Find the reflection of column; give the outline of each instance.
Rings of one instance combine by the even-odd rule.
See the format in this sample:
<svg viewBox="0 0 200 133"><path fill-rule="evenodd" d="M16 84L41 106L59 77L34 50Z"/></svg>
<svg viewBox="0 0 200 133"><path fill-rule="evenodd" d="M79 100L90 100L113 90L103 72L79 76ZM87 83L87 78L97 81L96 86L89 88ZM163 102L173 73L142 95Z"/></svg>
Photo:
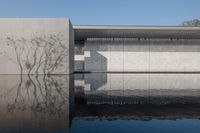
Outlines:
<svg viewBox="0 0 200 133"><path fill-rule="evenodd" d="M19 75L5 75L0 77L0 106L1 110L0 111L1 115L0 122L0 130L4 132L12 131L21 132L19 131L28 132L41 132L50 131L48 132L57 131L68 131L70 123L70 113L72 112L70 108L73 103L73 92L69 91L72 90L74 85L73 82L73 75L64 75L46 76L42 75L36 76L37 75L29 76L22 76L22 81Z"/></svg>

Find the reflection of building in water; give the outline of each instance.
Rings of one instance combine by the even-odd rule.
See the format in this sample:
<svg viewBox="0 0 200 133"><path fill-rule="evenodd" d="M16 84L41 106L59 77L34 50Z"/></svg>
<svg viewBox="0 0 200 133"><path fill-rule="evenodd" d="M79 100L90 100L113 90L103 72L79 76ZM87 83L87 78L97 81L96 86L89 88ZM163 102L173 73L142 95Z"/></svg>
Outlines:
<svg viewBox="0 0 200 133"><path fill-rule="evenodd" d="M87 103L91 104L97 102L103 103L107 101L112 103L117 101L120 103L121 98L125 100L127 99L126 103L130 102L132 105L132 101L137 104L137 99L148 98L147 102L151 100L157 104L162 101L153 99L160 98L167 98L163 101L167 102L174 102L172 101L165 101L168 100L173 99L177 102L184 100L186 100L186 102L190 102L188 98L192 97L191 101L196 96L197 100L200 95L200 74L120 74L98 73L93 73L89 74L75 74L75 81L76 91L83 92L86 100L87 98ZM134 101L129 100L130 98L135 99ZM103 101L98 101L102 99L103 97ZM114 99L111 101L109 100ZM194 100L197 102L199 101Z"/></svg>
<svg viewBox="0 0 200 133"><path fill-rule="evenodd" d="M70 123L70 103L71 101L73 106L73 76L66 75L52 76L54 75L49 76L45 75L13 75L5 75L0 77L0 106L1 110L0 111L1 115L0 122L0 130L4 132L12 131L17 132L35 132L56 131L68 131Z"/></svg>
<svg viewBox="0 0 200 133"><path fill-rule="evenodd" d="M200 73L200 49L199 28L184 27L146 26L101 26L82 25L77 26L73 26L75 33L75 72L97 72L99 73L83 74L77 74L75 83L76 89L76 103L84 103L79 105L76 104L76 115L81 117L86 116L118 116L118 118L122 116L130 117L131 115L135 118L139 118L155 116L165 117L166 116L174 118L181 117L186 117L199 116L199 114L194 111L199 111L198 106L191 106L191 105L200 103ZM149 105L159 106L155 108L149 108ZM179 105L178 104L187 106L179 107L173 105ZM184 113L178 114L177 115L176 111ZM166 74L158 74L163 71ZM107 73L105 72L113 72L116 74ZM119 74L124 72L130 74ZM193 114L189 111L194 110ZM151 72L154 74L147 74ZM149 112L144 111L149 110Z"/></svg>
<svg viewBox="0 0 200 133"><path fill-rule="evenodd" d="M153 104L103 104L82 104L84 103L78 104L76 101L75 108L74 119L83 119L87 120L100 119L114 120L119 119L128 119L126 120L132 119L139 120L164 119L200 119L200 104L180 104L182 103L176 104L157 105Z"/></svg>
<svg viewBox="0 0 200 133"><path fill-rule="evenodd" d="M142 120L159 119L197 118L200 118L200 74L126 74L96 73L92 73L90 74L75 74L75 91L74 88L74 79L73 75L53 75L49 76L41 75L8 75L0 76L0 106L1 110L0 131L33 132L58 131L68 131L70 127L70 123L73 118L80 119L116 119L138 119Z"/></svg>
<svg viewBox="0 0 200 133"><path fill-rule="evenodd" d="M200 106L200 74L126 74L93 73L89 74L77 74L75 77L76 106L75 117L84 117L88 118L92 117L121 118L133 118L137 119L150 118L161 118L165 119L182 118L200 118L199 108Z"/></svg>

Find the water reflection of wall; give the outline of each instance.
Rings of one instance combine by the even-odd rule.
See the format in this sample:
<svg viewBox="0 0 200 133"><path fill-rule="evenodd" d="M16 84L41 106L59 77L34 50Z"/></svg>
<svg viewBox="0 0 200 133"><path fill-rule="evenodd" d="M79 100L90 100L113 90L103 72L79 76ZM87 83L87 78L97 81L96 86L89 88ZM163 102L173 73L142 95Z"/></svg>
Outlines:
<svg viewBox="0 0 200 133"><path fill-rule="evenodd" d="M71 106L70 102L73 102L73 76L65 75L49 76L45 75L2 75L0 78L0 109L1 107L0 114L1 112L0 121L0 130L4 132L12 131L19 132L23 131L24 132L29 132L60 131L68 131L70 123L70 111L71 113L70 106Z"/></svg>
<svg viewBox="0 0 200 133"><path fill-rule="evenodd" d="M4 75L0 76L0 114L0 130L5 132L11 130L16 131L33 132L56 131L67 131L70 127L70 121L74 118L91 118L120 119L140 119L149 120L153 118L158 119L194 118L200 118L200 82L199 84L200 74L132 74L128 74L94 73L89 74L75 74L75 95L74 92L74 80L73 75L53 75L49 76L41 75Z"/></svg>
<svg viewBox="0 0 200 133"><path fill-rule="evenodd" d="M200 119L200 74L157 74L151 74L145 73L141 74L129 74L103 73L92 73L90 74L75 74L75 112L74 117L77 119L91 120L98 119L114 120L119 119L133 119L140 120L163 119L179 119L183 118L194 119Z"/></svg>
<svg viewBox="0 0 200 133"><path fill-rule="evenodd" d="M147 102L163 103L174 102L190 102L194 101L200 103L200 81L199 83L200 78L200 74L114 74L104 73L103 75L98 73L93 74L84 74L81 79L76 80L75 83L76 86L79 86L79 93L80 91L80 86L82 86L82 93L85 94L81 96L84 96L88 103L102 102L103 103L109 102L111 103L115 101L129 103L135 103L142 102L142 99Z"/></svg>

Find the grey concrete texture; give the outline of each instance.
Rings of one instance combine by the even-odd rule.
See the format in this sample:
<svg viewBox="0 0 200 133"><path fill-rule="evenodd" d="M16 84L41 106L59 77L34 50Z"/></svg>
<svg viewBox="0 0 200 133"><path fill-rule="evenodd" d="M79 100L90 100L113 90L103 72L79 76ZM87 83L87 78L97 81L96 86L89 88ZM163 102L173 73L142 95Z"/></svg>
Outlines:
<svg viewBox="0 0 200 133"><path fill-rule="evenodd" d="M25 19L18 19L12 18L14 19L0 19L0 40L1 44L0 55L0 74L69 74L73 72L73 56L74 36L73 29L69 19L62 18L58 19L38 19L34 18L34 19L29 18Z"/></svg>
<svg viewBox="0 0 200 133"><path fill-rule="evenodd" d="M84 51L84 69L82 70L94 72L96 71L99 72L200 72L200 39L178 39L180 40L175 39L169 40L171 39L139 39L141 40L135 39L104 39L89 39L85 42Z"/></svg>

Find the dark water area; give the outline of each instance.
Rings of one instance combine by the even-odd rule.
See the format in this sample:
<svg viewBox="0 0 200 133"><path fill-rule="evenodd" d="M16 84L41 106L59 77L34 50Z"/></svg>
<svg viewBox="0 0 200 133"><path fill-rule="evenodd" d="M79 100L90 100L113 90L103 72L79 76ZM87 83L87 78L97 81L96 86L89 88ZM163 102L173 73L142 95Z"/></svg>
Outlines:
<svg viewBox="0 0 200 133"><path fill-rule="evenodd" d="M131 133L135 132L138 133L153 133L157 132L168 133L176 133L180 132L185 133L195 133L199 132L200 124L199 120L184 119L178 120L156 120L154 119L149 121L135 120L119 120L121 119L112 121L106 120L96 120L92 121L82 120L74 120L70 131L73 132L85 132L90 133L97 132L95 133L114 132L124 133L122 132Z"/></svg>
<svg viewBox="0 0 200 133"><path fill-rule="evenodd" d="M138 74L134 73L130 74L116 73L92 73L88 74L58 75L44 76L46 75L0 75L0 133L94 133L108 133L112 132L119 133L157 133L180 133L186 132L193 133L200 133L200 74L189 74L179 73L163 74L159 73L153 74L148 73Z"/></svg>

